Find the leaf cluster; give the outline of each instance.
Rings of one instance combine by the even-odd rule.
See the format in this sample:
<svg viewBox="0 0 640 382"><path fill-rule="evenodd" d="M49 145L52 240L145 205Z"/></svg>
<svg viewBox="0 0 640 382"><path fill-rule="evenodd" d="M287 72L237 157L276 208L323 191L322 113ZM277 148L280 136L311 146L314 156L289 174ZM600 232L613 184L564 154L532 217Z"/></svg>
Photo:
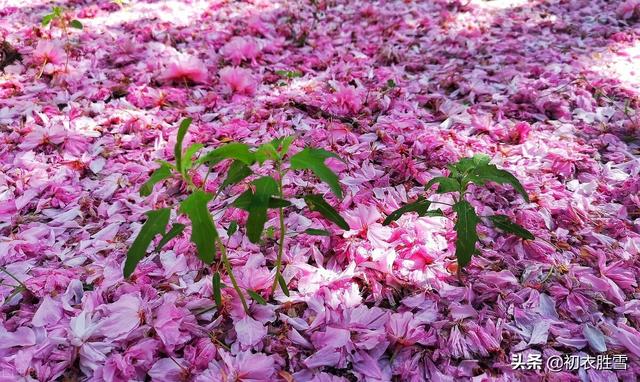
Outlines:
<svg viewBox="0 0 640 382"><path fill-rule="evenodd" d="M83 24L79 20L75 19L68 21L68 25L65 16L65 11L62 7L56 6L51 9L51 10L48 14L44 15L41 21L41 26L46 26L50 24L54 21L58 21L62 23L64 28L69 27L77 29L83 29Z"/></svg>
<svg viewBox="0 0 640 382"><path fill-rule="evenodd" d="M479 239L477 232L477 226L483 220L476 213L474 208L465 198L469 184L483 186L489 182L500 184L508 184L521 195L525 202L529 203L529 197L521 183L508 171L500 169L495 165L490 163L490 158L485 155L474 155L476 156L461 159L456 163L448 166L449 175L432 178L425 186L425 191L430 191L432 187L437 185L436 194L453 193L454 204L450 206L455 214L455 223L454 228L457 237L455 242L457 263L462 268L469 263L473 254L477 252L476 245ZM420 196L416 201L407 204L389 214L382 224L387 225L397 220L406 213L415 212L421 217L426 216L444 216L442 209L429 209L433 204L439 204ZM522 239L533 240L535 236L519 224L512 222L507 215L494 215L485 217L497 228L507 233L514 234Z"/></svg>
<svg viewBox="0 0 640 382"><path fill-rule="evenodd" d="M328 186L336 198L341 199L343 195L337 175L324 163L329 158L341 159L335 154L321 149L307 147L294 154L289 153L295 137L289 136L275 139L256 147L237 142L231 142L198 156L204 145L196 143L183 150L184 140L192 121L189 117L180 122L178 129L173 162L160 161L160 167L155 169L140 189L140 196L150 196L157 184L172 178L178 178L187 184L187 196L177 204L176 214L186 216L190 222L191 232L190 239L195 246L198 257L206 264L212 264L218 260L226 263L226 251L208 205L223 191L243 182L247 183L245 190L236 197L231 206L246 211L248 215L244 229L248 239L253 243L259 243L265 232L270 233L265 227L270 209L278 210L281 224L280 228L279 251L274 286L279 285L285 294L289 294L285 279L281 275L280 268L286 230L284 223L284 210L293 204L285 197L282 180L288 171L309 171ZM167 230L172 208L160 208L146 213L147 218L127 253L124 269L124 277L129 277L146 254L149 247L157 236L161 238L153 251L160 251L169 241L182 233L186 227L180 223L175 223ZM192 174L203 166L214 172L224 160L230 162L223 181L215 194L206 192L203 185L197 188L192 180ZM349 225L321 194L301 195L310 211L318 213L344 230L349 230ZM222 285L220 275L216 272L213 278L214 299L220 307ZM258 171L267 162L273 162L274 175L255 175L266 171ZM327 230L311 228L305 231L306 235L331 235ZM233 221L226 231L229 236L238 231L238 223ZM264 298L255 291L246 291L258 303L264 302ZM227 269L230 279L234 282L231 269Z"/></svg>

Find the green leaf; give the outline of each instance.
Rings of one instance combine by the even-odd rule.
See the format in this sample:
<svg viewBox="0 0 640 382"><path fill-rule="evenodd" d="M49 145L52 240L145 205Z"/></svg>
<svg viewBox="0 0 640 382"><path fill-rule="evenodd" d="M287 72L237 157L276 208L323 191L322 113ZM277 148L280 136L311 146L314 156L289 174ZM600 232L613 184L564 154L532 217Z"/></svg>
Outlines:
<svg viewBox="0 0 640 382"><path fill-rule="evenodd" d="M522 226L518 224L511 221L507 215L494 215L488 217L495 226L505 232L514 234L521 238L529 240L534 240L535 238L533 234Z"/></svg>
<svg viewBox="0 0 640 382"><path fill-rule="evenodd" d="M83 25L79 20L75 19L71 21L70 24L71 27L77 29L83 29Z"/></svg>
<svg viewBox="0 0 640 382"><path fill-rule="evenodd" d="M280 158L282 158L287 154L291 144L295 139L295 136L284 136L286 137L277 138L273 140L272 139L271 145L274 147Z"/></svg>
<svg viewBox="0 0 640 382"><path fill-rule="evenodd" d="M218 237L212 218L207 206L208 202L213 198L213 196L201 190L196 190L180 204L180 211L188 216L192 224L191 240L196 246L199 258L207 264L213 263L215 252L215 242Z"/></svg>
<svg viewBox="0 0 640 382"><path fill-rule="evenodd" d="M153 210L146 213L148 217L127 253L123 273L125 278L128 278L134 271L136 266L145 255L150 244L156 235L163 234L168 223L170 215L170 208L162 208L164 209Z"/></svg>
<svg viewBox="0 0 640 382"><path fill-rule="evenodd" d="M291 202L290 202L286 200L274 197L269 198L269 208L285 208L291 206Z"/></svg>
<svg viewBox="0 0 640 382"><path fill-rule="evenodd" d="M255 191L250 189L241 194L239 198L234 201L234 206L245 210L249 212L249 216L247 220L247 236L252 243L259 243L267 218L267 213L271 196L278 193L278 184L275 179L269 176L264 176L252 182Z"/></svg>
<svg viewBox="0 0 640 382"><path fill-rule="evenodd" d="M254 154L250 151L250 147L246 144L235 142L231 142L209 152L202 156L196 163L199 164L205 164L212 166L224 160L229 159L237 160L247 165L253 164L254 160Z"/></svg>
<svg viewBox="0 0 640 382"><path fill-rule="evenodd" d="M278 283L280 286L285 296L289 297L290 295L290 293L288 289L287 284L283 277L280 273L277 273L277 276L276 276Z"/></svg>
<svg viewBox="0 0 640 382"><path fill-rule="evenodd" d="M472 157L462 158L457 163L453 165L460 173L464 174L475 168L487 165L490 161L490 157L484 154L477 154Z"/></svg>
<svg viewBox="0 0 640 382"><path fill-rule="evenodd" d="M278 160L280 156L279 155L277 150L274 146L272 142L268 142L270 143L265 143L261 145L257 148L255 153L255 157L259 164L263 164L266 160Z"/></svg>
<svg viewBox="0 0 640 382"><path fill-rule="evenodd" d="M274 239L275 237L275 227L271 226L269 227L267 227L265 231L265 236L269 239Z"/></svg>
<svg viewBox="0 0 640 382"><path fill-rule="evenodd" d="M290 158L291 168L295 170L309 169L321 180L327 184L328 184L334 195L341 199L343 196L337 175L323 163L327 158L335 158L340 159L337 155L331 152L320 149L306 148Z"/></svg>
<svg viewBox="0 0 640 382"><path fill-rule="evenodd" d="M457 234L456 243L455 241L457 262L460 267L466 266L470 261L472 256L476 251L476 244L479 239L477 233L476 229L479 219L472 205L464 199L454 204L453 209L457 215L457 219L454 228Z"/></svg>
<svg viewBox="0 0 640 382"><path fill-rule="evenodd" d="M204 145L200 143L197 143L190 145L184 153L182 157L183 159L183 165L182 163L183 169L183 173L187 173L185 172L192 168L192 158L198 151L204 147Z"/></svg>
<svg viewBox="0 0 640 382"><path fill-rule="evenodd" d="M232 205L237 208L245 210L248 210L251 205L251 204L253 197L253 191L250 189L248 189L242 193L239 197L235 199Z"/></svg>
<svg viewBox="0 0 640 382"><path fill-rule="evenodd" d="M450 192L456 192L460 191L460 183L457 179L448 177L435 177L430 180L425 186L425 190L429 190L434 184L440 184L436 192L439 194Z"/></svg>
<svg viewBox="0 0 640 382"><path fill-rule="evenodd" d="M174 147L174 154L176 163L176 167L179 172L183 174L182 159L182 146L184 138L192 121L192 118L186 118L181 121L178 131L176 143Z"/></svg>
<svg viewBox="0 0 640 382"><path fill-rule="evenodd" d="M53 21L54 15L52 14L48 14L43 17L41 22L42 26L46 26L51 23L52 19Z"/></svg>
<svg viewBox="0 0 640 382"><path fill-rule="evenodd" d="M247 211L252 202L253 194L251 190L247 190L236 199L233 204L236 207ZM269 197L268 208L285 208L291 206L291 202L286 200L275 197Z"/></svg>
<svg viewBox="0 0 640 382"><path fill-rule="evenodd" d="M266 300L259 294L256 292L250 289L247 289L247 292L253 300L255 300L258 304L265 305L267 304Z"/></svg>
<svg viewBox="0 0 640 382"><path fill-rule="evenodd" d="M214 299L216 303L218 310L222 309L221 285L221 280L219 272L215 272L212 279L213 291Z"/></svg>
<svg viewBox="0 0 640 382"><path fill-rule="evenodd" d="M176 170L177 172L177 169L175 165L169 162L162 160L156 160L156 162L162 166L165 166L173 170Z"/></svg>
<svg viewBox="0 0 640 382"><path fill-rule="evenodd" d="M161 167L155 170L154 171L146 182L141 186L140 191L140 196L149 196L153 191L153 187L159 182L166 179L171 177L171 169L162 163Z"/></svg>
<svg viewBox="0 0 640 382"><path fill-rule="evenodd" d="M229 237L233 235L237 230L238 229L238 225L237 221L233 220L234 221L231 221L229 226L227 229L227 234Z"/></svg>
<svg viewBox="0 0 640 382"><path fill-rule="evenodd" d="M394 80L392 79L388 79L386 83L385 88L388 90L395 88L397 86Z"/></svg>
<svg viewBox="0 0 640 382"><path fill-rule="evenodd" d="M275 73L282 77L284 77L290 79L301 77L304 75L300 72L296 71L280 70L276 70Z"/></svg>
<svg viewBox="0 0 640 382"><path fill-rule="evenodd" d="M185 225L179 223L175 223L167 233L165 233L156 247L154 251L158 252L172 239L176 237L182 233L185 227Z"/></svg>
<svg viewBox="0 0 640 382"><path fill-rule="evenodd" d="M314 194L312 195L305 195L304 199L307 205L311 211L315 211L320 213L326 218L334 223L344 230L351 230L348 224L336 210L324 200L323 196L318 194Z"/></svg>
<svg viewBox="0 0 640 382"><path fill-rule="evenodd" d="M431 204L431 202L420 196L416 201L405 205L389 214L382 224L386 226L392 222L397 220L404 214L410 212L416 212L420 217L425 216L426 213Z"/></svg>
<svg viewBox="0 0 640 382"><path fill-rule="evenodd" d="M289 151L290 147L292 143L295 139L295 136L288 136L283 138L282 139L282 143L279 149L281 156L284 157Z"/></svg>
<svg viewBox="0 0 640 382"><path fill-rule="evenodd" d="M444 215L443 211L441 209L437 209L435 210L431 210L426 212L423 216L434 217L443 217Z"/></svg>
<svg viewBox="0 0 640 382"><path fill-rule="evenodd" d="M321 229L316 229L311 228L307 229L303 232L309 235L322 236L331 236L331 234L329 231Z"/></svg>
<svg viewBox="0 0 640 382"><path fill-rule="evenodd" d="M234 160L231 165L227 172L227 176L219 188L223 189L231 185L234 185L240 182L252 174L252 170L245 164L239 160Z"/></svg>
<svg viewBox="0 0 640 382"><path fill-rule="evenodd" d="M485 154L475 154L471 159L476 165L477 166L481 166L489 164L490 160L491 160L490 156L489 156Z"/></svg>
<svg viewBox="0 0 640 382"><path fill-rule="evenodd" d="M510 184L517 192L521 194L524 200L528 203L529 199L528 195L521 183L509 171L498 169L494 164L480 166L474 169L469 173L468 178L470 181L478 185L483 185L488 181L492 181L501 184Z"/></svg>

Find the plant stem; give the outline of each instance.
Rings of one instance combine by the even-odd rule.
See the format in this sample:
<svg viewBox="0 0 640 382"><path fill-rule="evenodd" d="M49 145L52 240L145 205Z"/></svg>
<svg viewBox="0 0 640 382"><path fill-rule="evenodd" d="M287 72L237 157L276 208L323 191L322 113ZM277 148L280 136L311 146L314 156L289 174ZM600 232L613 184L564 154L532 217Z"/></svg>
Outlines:
<svg viewBox="0 0 640 382"><path fill-rule="evenodd" d="M278 279L280 275L280 271L284 249L284 242L286 234L286 229L284 221L284 208L280 206L279 211L280 235L279 243L278 252L276 263L276 272L274 280L272 287L272 294L275 293L278 283ZM283 191L283 186L282 186L284 174L281 170L281 165L278 160L277 166L277 170L279 174L278 181L278 188L280 200L284 198Z"/></svg>
<svg viewBox="0 0 640 382"><path fill-rule="evenodd" d="M249 310L244 296L234 276L232 266L227 258L227 254L226 249L221 240L217 239L218 245L221 252L222 258L223 263L228 274L231 282L234 288L238 294L246 314L249 315Z"/></svg>
<svg viewBox="0 0 640 382"><path fill-rule="evenodd" d="M186 170L184 174L181 174L183 179L187 184L187 188L194 191L199 189L200 188L196 187L191 178L187 173ZM204 184L201 190L204 191Z"/></svg>

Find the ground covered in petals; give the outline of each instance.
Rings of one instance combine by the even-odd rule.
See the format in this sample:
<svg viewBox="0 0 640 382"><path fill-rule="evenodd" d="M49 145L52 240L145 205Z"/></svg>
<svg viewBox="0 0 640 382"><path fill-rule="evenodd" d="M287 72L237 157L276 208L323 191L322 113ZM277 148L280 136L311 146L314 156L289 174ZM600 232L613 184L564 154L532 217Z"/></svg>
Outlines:
<svg viewBox="0 0 640 382"><path fill-rule="evenodd" d="M636 0L472 1L266 1L168 0L117 2L76 0L61 4L83 29L40 25L54 4L35 1L0 0L0 169L0 381L542 381L637 381L640 374L640 115L640 3ZM346 162L331 161L347 196L338 206L352 229L344 232L312 213L292 210L286 222L297 233L312 227L330 230L333 236L293 235L286 241L284 278L289 282L290 298L279 292L265 305L252 304L246 317L232 288L223 289L224 310L218 311L213 303L211 271L202 266L186 233L143 260L131 278L123 279L123 259L148 210L171 204L183 185L169 182L144 199L138 192L159 160L172 160L178 122L189 115L194 121L185 143L201 142L210 149L232 140L256 145L284 135L298 135L293 151L310 145L337 152ZM477 214L505 213L537 236L528 241L482 227L478 252L459 279L456 275L453 222L446 217L418 217L409 213L388 227L380 224L389 213L424 193L424 183L447 172L447 164L477 153L489 154L493 162L517 175L532 199L528 205L508 186L491 185L471 193ZM242 229L227 239L241 287L267 292L273 283L274 239L251 245ZM512 359L539 357L562 356L627 356L626 370L582 365L571 370L514 370ZM329 188L304 175L284 178L288 196L308 188L327 194ZM213 217L222 227L247 214L232 209ZM212 172L206 186L214 191L224 175ZM223 195L211 210L230 201ZM271 214L267 226L277 226L277 217Z"/></svg>

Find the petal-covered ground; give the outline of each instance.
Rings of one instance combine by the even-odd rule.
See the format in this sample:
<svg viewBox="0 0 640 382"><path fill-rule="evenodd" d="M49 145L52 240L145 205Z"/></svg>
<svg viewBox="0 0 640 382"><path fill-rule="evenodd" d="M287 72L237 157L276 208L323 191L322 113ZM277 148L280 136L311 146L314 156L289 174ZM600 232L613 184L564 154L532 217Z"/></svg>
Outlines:
<svg viewBox="0 0 640 382"><path fill-rule="evenodd" d="M266 1L70 1L62 4L85 28L64 30L39 24L54 4L36 1L0 0L0 147L0 380L5 381L542 381L637 381L640 375L640 97L640 3L636 0L472 1ZM291 210L286 223L295 232L312 227L333 230L333 237L299 235L288 238L284 258L291 297L279 293L265 306L254 304L246 317L232 289L224 289L224 312L214 309L211 273L201 265L186 233L141 262L131 279L122 278L124 256L149 209L170 205L181 188L175 181L144 198L137 193L158 160L172 160L178 122L189 115L194 121L186 142L202 142L210 149L233 139L255 145L283 135L297 134L296 151L308 144L337 152L346 162L331 162L347 195L339 207L352 229L345 233L313 214ZM423 192L423 183L446 172L446 164L480 152L521 179L532 200L526 205L512 188L493 185L471 193L477 214L505 213L538 236L531 242L482 227L478 254L458 280L455 267L453 223L448 218L407 215L388 227L380 224L386 215ZM229 238L230 253L241 286L267 292L273 281L274 241L252 245L241 230ZM627 368L583 365L579 370L514 370L512 360L519 355L529 359L563 356L625 356ZM287 195L304 189L329 190L309 177L289 175L285 180ZM221 227L245 214L237 209L214 217ZM214 191L225 175L213 173L207 187ZM212 211L229 202L223 196ZM275 214L267 225L277 226Z"/></svg>

